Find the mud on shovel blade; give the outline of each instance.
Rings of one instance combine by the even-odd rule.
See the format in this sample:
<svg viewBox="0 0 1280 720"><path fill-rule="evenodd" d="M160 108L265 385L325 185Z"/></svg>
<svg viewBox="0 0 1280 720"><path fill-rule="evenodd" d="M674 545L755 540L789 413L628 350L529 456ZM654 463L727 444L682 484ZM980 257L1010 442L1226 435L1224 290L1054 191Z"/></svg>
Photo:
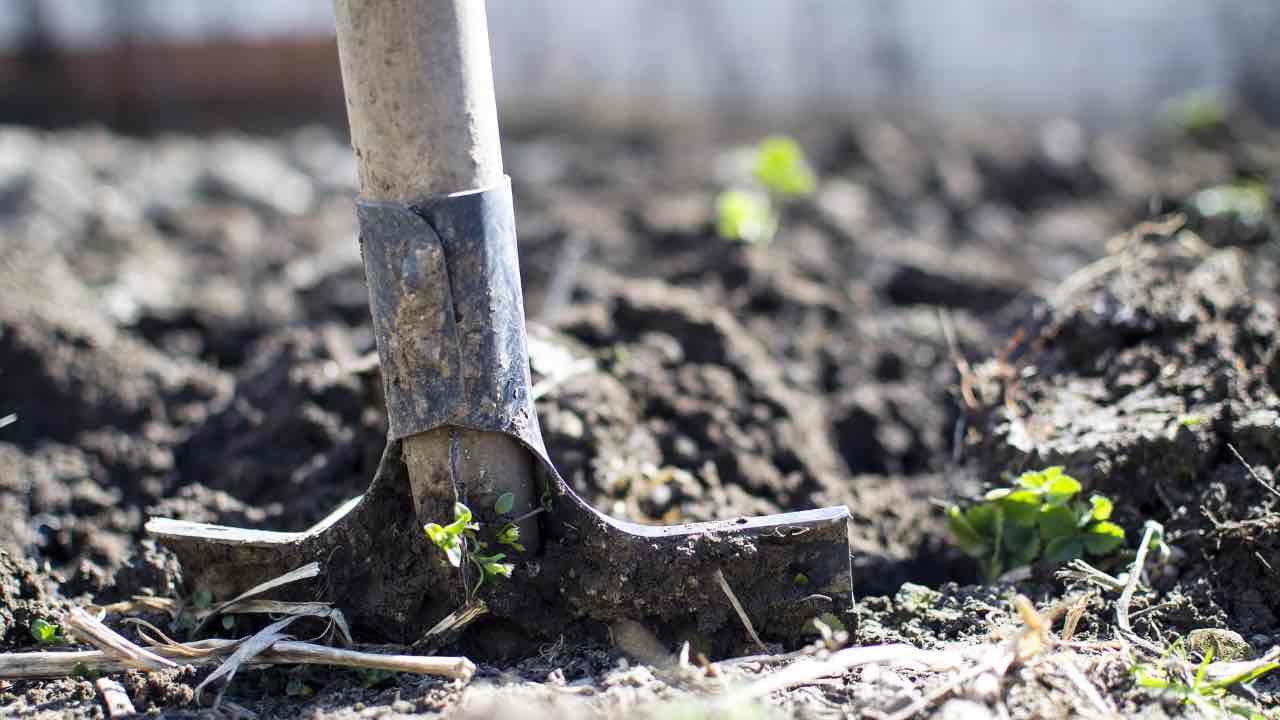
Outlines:
<svg viewBox="0 0 1280 720"><path fill-rule="evenodd" d="M525 521L528 552L508 554L516 569L509 580L486 583L480 594L494 617L531 635L552 638L624 619L642 621L668 638L743 636L739 620L719 580L722 576L763 638L796 641L814 615L844 610L852 596L845 507L666 527L651 527L611 519L583 502L562 479L547 455L532 401L510 186L501 169L495 121L428 122L454 103L404 94L424 87L472 112L494 106L481 0L339 0L339 42L363 193L357 205L374 332L381 363L391 433L370 490L304 533L267 532L155 519L146 528L179 556L189 584L225 599L314 560L322 566L318 578L272 591L279 598L333 601L359 630L394 641L411 641L462 604L469 581L423 536L423 521L449 522L454 499L468 504L487 529L499 523L488 501L495 483L518 484L518 514L542 500L549 510ZM487 437L526 449L535 460L532 476L492 478L468 470ZM440 467L424 469L410 451L425 437L444 438ZM439 137L426 163L402 162L412 138ZM441 178L479 183L478 189L455 193L423 192ZM413 174L425 165L439 171L427 181ZM441 136L441 128L463 128L457 137ZM392 159L374 173L371 158Z"/></svg>

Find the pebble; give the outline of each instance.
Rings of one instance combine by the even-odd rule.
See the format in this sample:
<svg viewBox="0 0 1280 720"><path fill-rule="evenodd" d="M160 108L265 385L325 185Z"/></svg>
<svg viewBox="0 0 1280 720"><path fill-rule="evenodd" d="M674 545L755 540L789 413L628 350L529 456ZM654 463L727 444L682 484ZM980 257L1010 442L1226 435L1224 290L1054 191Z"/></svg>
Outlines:
<svg viewBox="0 0 1280 720"><path fill-rule="evenodd" d="M951 699L941 706L936 717L940 720L988 720L996 717L988 706L971 700L961 699Z"/></svg>

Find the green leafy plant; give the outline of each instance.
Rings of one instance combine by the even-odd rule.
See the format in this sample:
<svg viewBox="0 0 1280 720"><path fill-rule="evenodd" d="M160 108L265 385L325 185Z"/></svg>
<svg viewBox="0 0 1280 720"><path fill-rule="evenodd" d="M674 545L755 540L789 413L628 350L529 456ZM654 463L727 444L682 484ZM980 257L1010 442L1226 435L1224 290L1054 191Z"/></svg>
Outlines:
<svg viewBox="0 0 1280 720"><path fill-rule="evenodd" d="M994 580L1010 569L1029 564L1041 558L1049 563L1064 563L1088 555L1102 557L1113 552L1123 544L1125 535L1121 527L1110 521L1113 509L1113 502L1104 496L1095 494L1086 502L1077 498L1082 489L1079 481L1064 473L1062 467L1051 467L1044 470L1024 473L1016 479L1013 487L995 489L987 493L982 501L963 509L955 505L947 508L947 520L952 537L961 551L980 560L988 580Z"/></svg>
<svg viewBox="0 0 1280 720"><path fill-rule="evenodd" d="M31 623L29 630L31 635L39 645L49 645L64 642L65 638L61 634L59 626L42 619L37 619Z"/></svg>
<svg viewBox="0 0 1280 720"><path fill-rule="evenodd" d="M444 552L447 560L453 567L461 567L464 559L476 569L478 577L475 585L468 589L468 601L472 600L484 582L491 578L510 577L514 567L513 563L503 562L506 558L506 553L481 554L488 544L479 538L480 524L473 521L473 512L464 503L455 503L453 522L446 525L431 523L424 526L425 533L432 543ZM519 542L519 529L515 522L507 522L496 533L497 542L522 552L526 549ZM494 507L495 513L500 516L509 514L514 508L514 495L504 492L496 501Z"/></svg>
<svg viewBox="0 0 1280 720"><path fill-rule="evenodd" d="M1266 720L1266 716L1248 705L1232 700L1230 696L1234 687L1246 686L1279 667L1280 662L1259 662L1233 675L1216 680L1208 680L1208 672L1214 656L1212 647L1207 648L1193 675L1188 669L1188 658L1183 640L1179 639L1170 645L1159 663L1137 663L1132 668L1136 684L1140 687L1172 694L1182 703L1197 710L1207 717L1221 717L1232 716L1248 718L1252 720Z"/></svg>
<svg viewBox="0 0 1280 720"><path fill-rule="evenodd" d="M717 233L720 237L751 243L766 243L772 238L778 228L778 212L776 208L779 202L811 194L816 190L817 178L798 143L790 137L775 135L763 139L752 152L749 160L750 180L741 186L728 189L719 194L715 204Z"/></svg>

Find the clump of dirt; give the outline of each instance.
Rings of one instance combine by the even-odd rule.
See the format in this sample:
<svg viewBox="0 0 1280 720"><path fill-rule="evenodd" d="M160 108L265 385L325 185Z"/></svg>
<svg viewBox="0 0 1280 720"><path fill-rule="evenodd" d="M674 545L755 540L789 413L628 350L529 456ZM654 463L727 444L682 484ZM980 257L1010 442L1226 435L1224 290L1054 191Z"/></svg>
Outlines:
<svg viewBox="0 0 1280 720"><path fill-rule="evenodd" d="M1046 305L1022 331L1018 348L978 369L974 381L984 398L973 414L971 447L984 476L1061 464L1089 489L1111 495L1131 528L1147 517L1164 523L1170 541L1190 556L1164 577L1163 589L1206 598L1223 610L1232 627L1266 644L1276 641L1277 586L1267 562L1275 546L1280 494L1271 489L1280 461L1280 402L1270 376L1280 343L1274 296L1250 286L1250 265L1269 273L1276 267L1272 258L1208 246L1179 218L1140 227L1125 238L1126 246L1077 277L1087 277L1052 305ZM1194 629L1172 620L1179 633Z"/></svg>

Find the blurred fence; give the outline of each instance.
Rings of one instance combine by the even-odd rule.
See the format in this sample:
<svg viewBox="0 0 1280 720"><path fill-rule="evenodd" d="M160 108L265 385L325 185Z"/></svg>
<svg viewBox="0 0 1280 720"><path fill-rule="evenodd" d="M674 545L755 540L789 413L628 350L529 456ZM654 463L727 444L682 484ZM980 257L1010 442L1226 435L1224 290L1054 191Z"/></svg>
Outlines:
<svg viewBox="0 0 1280 720"><path fill-rule="evenodd" d="M1280 3L1251 0L1037 0L591 0L489 0L490 27L503 119L537 117L553 121L625 125L663 120L784 125L815 114L902 108L940 112L970 109L1040 115L1066 114L1088 122L1142 123L1162 100L1188 90L1211 87L1274 119L1280 116ZM0 0L0 120L58 124L96 120L137 129L208 124L249 126L294 124L308 119L342 123L341 91L327 0Z"/></svg>

